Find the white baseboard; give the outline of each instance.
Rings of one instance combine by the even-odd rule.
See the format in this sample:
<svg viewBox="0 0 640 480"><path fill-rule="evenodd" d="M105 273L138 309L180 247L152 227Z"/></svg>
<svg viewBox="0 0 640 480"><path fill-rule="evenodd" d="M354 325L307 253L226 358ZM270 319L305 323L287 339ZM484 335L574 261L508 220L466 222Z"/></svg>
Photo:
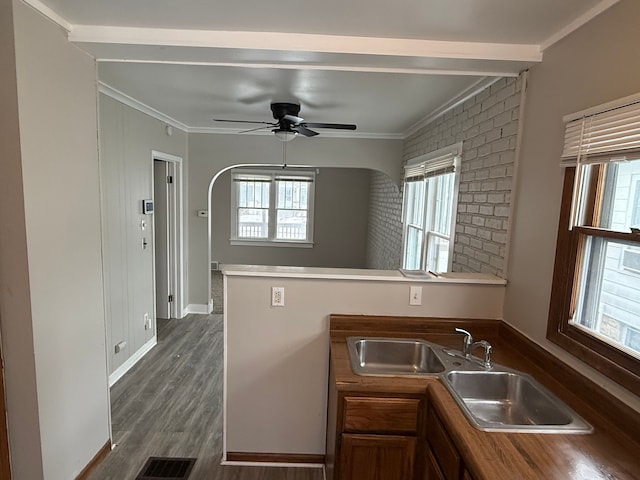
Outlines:
<svg viewBox="0 0 640 480"><path fill-rule="evenodd" d="M157 336L155 335L111 374L109 376L109 387L111 387L141 359L157 344Z"/></svg>
<svg viewBox="0 0 640 480"><path fill-rule="evenodd" d="M205 304L190 304L185 308L186 313L184 314L210 314L212 311L212 304L209 305Z"/></svg>

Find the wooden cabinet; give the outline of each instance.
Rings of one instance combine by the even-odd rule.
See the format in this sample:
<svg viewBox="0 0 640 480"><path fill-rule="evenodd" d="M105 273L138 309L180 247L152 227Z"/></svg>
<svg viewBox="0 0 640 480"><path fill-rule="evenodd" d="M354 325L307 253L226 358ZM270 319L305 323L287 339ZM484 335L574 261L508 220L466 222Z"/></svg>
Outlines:
<svg viewBox="0 0 640 480"><path fill-rule="evenodd" d="M353 432L374 432L399 433L415 435L417 430L419 399L411 398L376 397L366 397L344 396L344 421L343 430Z"/></svg>
<svg viewBox="0 0 640 480"><path fill-rule="evenodd" d="M329 387L327 436L326 475L327 480L413 480L415 476L415 467L418 426L423 414L424 395L395 395L387 393L338 391L335 382L331 381Z"/></svg>
<svg viewBox="0 0 640 480"><path fill-rule="evenodd" d="M342 434L340 458L340 478L358 480L404 480L413 479L416 438L407 436L359 434Z"/></svg>
<svg viewBox="0 0 640 480"><path fill-rule="evenodd" d="M423 451L425 458L425 463L423 480L474 480L465 467L462 458L435 409L430 404L428 411L425 424L424 443L425 447Z"/></svg>
<svg viewBox="0 0 640 480"><path fill-rule="evenodd" d="M446 480L430 448L426 447L423 451L424 461L425 461L424 480Z"/></svg>

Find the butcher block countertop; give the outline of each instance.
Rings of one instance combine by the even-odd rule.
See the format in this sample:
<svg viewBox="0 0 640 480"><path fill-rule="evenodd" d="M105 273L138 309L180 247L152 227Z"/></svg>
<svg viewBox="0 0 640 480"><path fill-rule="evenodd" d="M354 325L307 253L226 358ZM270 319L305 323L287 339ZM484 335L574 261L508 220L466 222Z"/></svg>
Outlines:
<svg viewBox="0 0 640 480"><path fill-rule="evenodd" d="M422 319L411 317L387 317L331 315L331 359L337 389L351 392L426 395L429 403L437 412L475 480L530 479L569 480L640 479L640 415L556 359L513 331L504 322L493 320ZM455 327L466 328L473 334L475 340L487 339L493 346L493 359L495 363L529 373L593 425L595 431L590 434L549 434L484 432L473 427L438 376L416 378L402 377L361 376L354 374L351 368L346 341L347 336L367 336L419 338L448 347L461 348L462 336L451 333Z"/></svg>

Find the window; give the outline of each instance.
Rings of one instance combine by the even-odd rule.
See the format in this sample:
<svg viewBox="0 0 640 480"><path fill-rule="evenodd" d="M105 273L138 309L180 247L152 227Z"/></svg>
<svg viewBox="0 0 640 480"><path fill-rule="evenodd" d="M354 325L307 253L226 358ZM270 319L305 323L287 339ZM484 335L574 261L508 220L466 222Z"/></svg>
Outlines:
<svg viewBox="0 0 640 480"><path fill-rule="evenodd" d="M450 270L453 257L454 217L457 201L460 143L418 158L406 166L405 173L403 221L403 257L402 268L406 270L417 270L441 272Z"/></svg>
<svg viewBox="0 0 640 480"><path fill-rule="evenodd" d="M640 188L640 103L626 103L621 106L606 108L569 121L566 128L563 164L566 169L547 337L638 395L640 389L640 235L638 231Z"/></svg>
<svg viewBox="0 0 640 480"><path fill-rule="evenodd" d="M313 205L315 174L306 172L263 172L235 170L232 173L232 194L231 243L237 245L280 244L286 245L311 246L313 241Z"/></svg>

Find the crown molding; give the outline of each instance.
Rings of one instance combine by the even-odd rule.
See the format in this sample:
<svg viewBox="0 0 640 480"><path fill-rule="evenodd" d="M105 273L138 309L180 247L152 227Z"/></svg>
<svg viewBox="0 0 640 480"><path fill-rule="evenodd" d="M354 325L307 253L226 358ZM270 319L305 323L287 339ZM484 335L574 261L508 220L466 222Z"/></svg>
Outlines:
<svg viewBox="0 0 640 480"><path fill-rule="evenodd" d="M115 100L152 117L158 120L188 133L220 134L231 135L272 135L272 132L267 130L241 133L236 129L231 128L213 127L190 127L183 123L145 104L114 88L103 82L98 82L98 91ZM322 137L341 138L361 138L372 139L401 140L404 134L382 133L384 134L361 132L323 131Z"/></svg>
<svg viewBox="0 0 640 480"><path fill-rule="evenodd" d="M64 29L69 33L75 26L52 9L43 3L39 0L22 0L22 2L29 6Z"/></svg>
<svg viewBox="0 0 640 480"><path fill-rule="evenodd" d="M403 134L402 138L405 139L412 135L452 109L465 102L490 86L502 77L484 77L476 82L436 109L431 113L408 128Z"/></svg>
<svg viewBox="0 0 640 480"><path fill-rule="evenodd" d="M157 110L135 99L103 82L98 82L98 91L115 100L152 117L173 127L188 133L188 126Z"/></svg>
<svg viewBox="0 0 640 480"><path fill-rule="evenodd" d="M619 2L619 0L601 0L600 2L586 12L569 23L548 38L540 44L541 53L545 50L570 34L612 6Z"/></svg>

